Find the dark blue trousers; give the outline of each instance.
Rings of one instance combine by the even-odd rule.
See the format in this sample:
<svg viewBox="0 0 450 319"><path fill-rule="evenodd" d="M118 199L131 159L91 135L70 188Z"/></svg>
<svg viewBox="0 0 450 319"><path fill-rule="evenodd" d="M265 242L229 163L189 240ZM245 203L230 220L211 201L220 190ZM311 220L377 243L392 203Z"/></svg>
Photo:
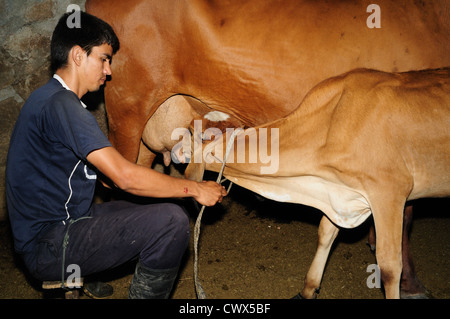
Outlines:
<svg viewBox="0 0 450 319"><path fill-rule="evenodd" d="M170 203L143 205L122 201L113 201L105 203L93 205L89 214L90 218L82 219L71 224L58 223L41 236L35 250L31 253L24 255L25 264L33 276L41 280L59 280L62 276L63 241L67 232L68 243L65 252L65 270L69 264L79 265L82 277L118 266L130 260L138 257L143 265L152 269L167 269L179 266L189 242L190 233L189 218L181 207ZM65 277L71 275L71 271L65 273Z"/></svg>

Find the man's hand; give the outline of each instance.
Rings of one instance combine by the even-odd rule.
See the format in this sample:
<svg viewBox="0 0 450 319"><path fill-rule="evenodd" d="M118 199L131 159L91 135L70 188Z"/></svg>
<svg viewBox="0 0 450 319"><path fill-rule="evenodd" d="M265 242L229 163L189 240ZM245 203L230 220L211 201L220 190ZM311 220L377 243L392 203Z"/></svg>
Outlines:
<svg viewBox="0 0 450 319"><path fill-rule="evenodd" d="M198 195L193 196L196 201L202 205L209 206L213 206L218 202L222 202L223 197L227 195L225 188L217 183L212 181L203 181L198 183Z"/></svg>

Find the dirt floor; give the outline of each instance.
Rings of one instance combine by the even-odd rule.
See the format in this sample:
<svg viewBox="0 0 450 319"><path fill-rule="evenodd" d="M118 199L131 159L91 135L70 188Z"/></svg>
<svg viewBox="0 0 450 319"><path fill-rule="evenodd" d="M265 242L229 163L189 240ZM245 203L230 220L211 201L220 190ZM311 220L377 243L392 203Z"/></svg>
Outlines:
<svg viewBox="0 0 450 319"><path fill-rule="evenodd" d="M236 298L257 299L284 299L293 297L301 290L304 278L316 249L318 224L322 215L319 211L304 206L260 200L247 190L234 186L222 204L205 210L201 227L199 254L199 276L208 299ZM450 221L448 200L422 200L417 203L411 239L412 250L418 276L435 298L450 299ZM379 299L384 297L382 289L368 288L366 282L369 275L366 268L377 261L366 244L369 227L369 221L356 229L340 231L325 271L319 299ZM0 225L0 299L26 299L59 298L63 296L61 292L47 293L40 288L41 283L29 277L19 259L14 255L9 224L3 221ZM193 275L193 240L184 259L179 278L172 297L176 299L196 299ZM126 299L134 265L130 263L100 275L99 279L109 282L114 288L113 299ZM191 200L183 202L191 217L192 235L197 212Z"/></svg>

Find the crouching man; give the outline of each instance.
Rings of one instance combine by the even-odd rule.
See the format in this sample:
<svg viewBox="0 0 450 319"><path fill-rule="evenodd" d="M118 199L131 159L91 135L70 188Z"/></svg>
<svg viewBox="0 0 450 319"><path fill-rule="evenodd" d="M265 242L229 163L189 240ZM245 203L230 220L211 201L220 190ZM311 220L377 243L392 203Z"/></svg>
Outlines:
<svg viewBox="0 0 450 319"><path fill-rule="evenodd" d="M68 14L63 15L55 28L51 42L51 64L55 75L45 85L32 93L23 107L11 137L6 170L6 190L8 210L14 238L15 249L22 257L31 274L41 280L62 280L62 269L70 264L79 265L83 277L117 266L135 258L139 260L131 283L129 298L168 298L177 274L178 268L189 241L189 221L181 206L169 203L143 205L122 201L116 201L99 204L92 204L97 175L106 177L113 186L135 195L159 198L193 197L201 204L211 206L221 201L226 192L223 187L214 182L196 182L169 176L128 161L113 147L100 129L97 122L80 99L85 94L99 89L111 73L110 64L112 57L119 48L119 40L109 24L87 13L80 12L80 28L70 28L67 23Z"/></svg>

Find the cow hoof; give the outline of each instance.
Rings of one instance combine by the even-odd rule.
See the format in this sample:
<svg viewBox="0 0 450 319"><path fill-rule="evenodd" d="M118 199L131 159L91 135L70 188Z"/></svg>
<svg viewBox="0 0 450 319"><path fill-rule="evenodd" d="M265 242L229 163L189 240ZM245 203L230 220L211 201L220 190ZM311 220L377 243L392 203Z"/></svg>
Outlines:
<svg viewBox="0 0 450 319"><path fill-rule="evenodd" d="M292 299L317 299L318 293L319 293L319 289L316 289L315 293L314 293L312 298L306 298L302 296L300 292L296 295L291 298Z"/></svg>
<svg viewBox="0 0 450 319"><path fill-rule="evenodd" d="M403 299L433 299L433 297L427 290L426 292L414 293L400 292L400 298Z"/></svg>

